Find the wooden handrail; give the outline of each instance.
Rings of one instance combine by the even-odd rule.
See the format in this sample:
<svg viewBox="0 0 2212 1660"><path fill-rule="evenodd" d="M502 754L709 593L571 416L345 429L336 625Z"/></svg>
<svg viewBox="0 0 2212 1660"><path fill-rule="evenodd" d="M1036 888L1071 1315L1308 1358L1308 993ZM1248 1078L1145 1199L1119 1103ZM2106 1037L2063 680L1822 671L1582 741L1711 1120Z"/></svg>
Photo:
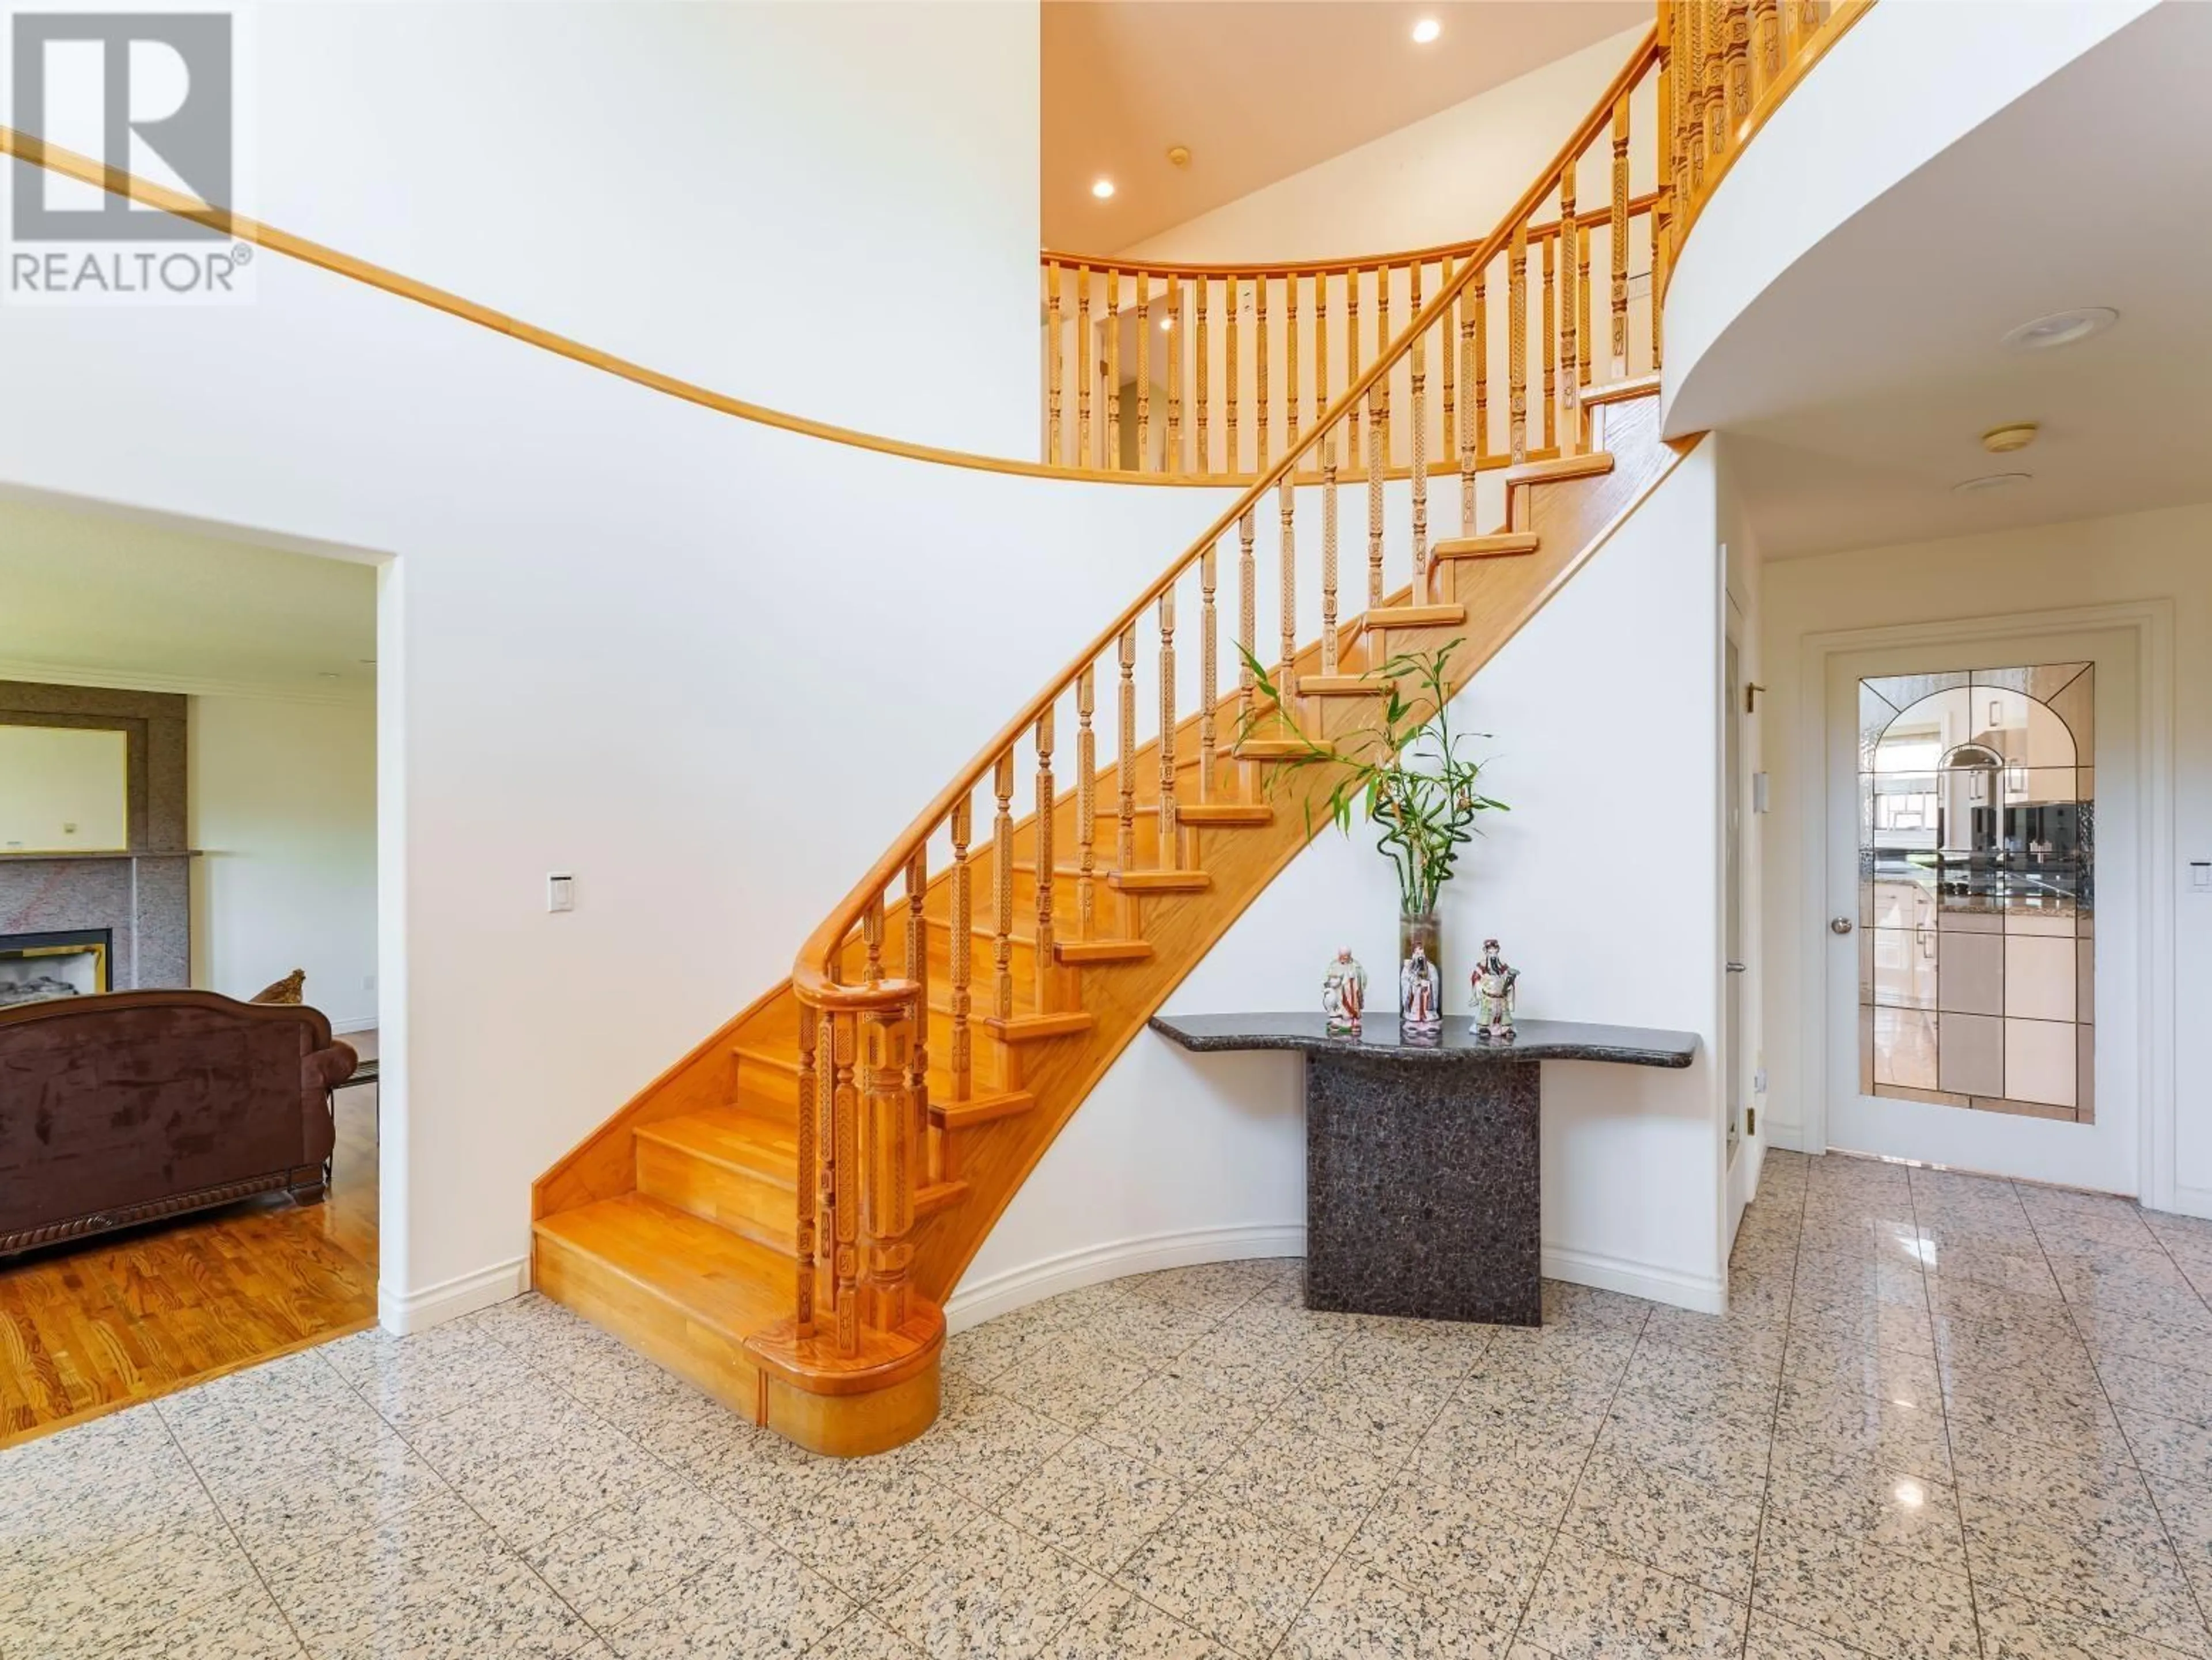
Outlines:
<svg viewBox="0 0 2212 1660"><path fill-rule="evenodd" d="M1096 274L1114 271L1127 277L1141 272L1152 276L1218 278L1331 275L1462 259L1480 251L1485 239L1480 238L1377 254L1283 262L1225 262L1192 264L1085 254L1052 248L1040 251L1040 268L1057 267L1065 271L1085 267ZM1558 236L1560 226L1557 218L1530 225L1528 234L1533 244ZM1611 210L1602 208L1576 215L1577 228L1595 228L1606 224ZM1638 216L1648 213L1659 201L1656 191L1631 198L1630 210Z"/></svg>
<svg viewBox="0 0 2212 1660"><path fill-rule="evenodd" d="M884 854L805 942L793 964L793 986L803 1002L830 1008L870 1008L891 1001L879 988L843 986L836 979L838 959L864 916L948 817L957 803L967 799L998 762L1074 684L1083 671L1115 645L1172 586L1294 470L1300 460L1364 401L1444 314L1459 295L1518 233L1525 237L1527 219L1556 188L1560 175L1613 121L1615 100L1631 91L1659 56L1656 27L1646 32L1591 110L1459 271L1285 453L1012 719L907 827Z"/></svg>

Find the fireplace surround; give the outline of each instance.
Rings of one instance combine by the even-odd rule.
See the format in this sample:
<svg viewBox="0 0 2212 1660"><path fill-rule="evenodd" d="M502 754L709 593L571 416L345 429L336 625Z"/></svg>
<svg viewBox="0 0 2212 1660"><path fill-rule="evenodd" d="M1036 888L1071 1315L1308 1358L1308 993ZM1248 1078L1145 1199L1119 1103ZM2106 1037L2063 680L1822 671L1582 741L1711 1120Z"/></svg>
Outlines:
<svg viewBox="0 0 2212 1660"><path fill-rule="evenodd" d="M0 681L0 724L120 731L126 735L128 847L124 851L0 854L0 937L107 934L106 989L187 987L191 983L190 850L186 843L186 698L181 695Z"/></svg>

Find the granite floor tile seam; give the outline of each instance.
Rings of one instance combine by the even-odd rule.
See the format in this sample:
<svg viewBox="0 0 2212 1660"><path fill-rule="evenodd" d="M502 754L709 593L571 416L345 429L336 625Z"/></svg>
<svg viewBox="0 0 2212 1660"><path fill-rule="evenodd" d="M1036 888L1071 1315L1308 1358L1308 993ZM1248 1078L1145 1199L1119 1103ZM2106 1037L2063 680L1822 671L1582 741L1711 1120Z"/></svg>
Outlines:
<svg viewBox="0 0 2212 1660"><path fill-rule="evenodd" d="M1754 1609L1759 1588L1760 1560L1766 1534L1765 1521L1773 1484L1773 1462L1783 1395L1778 1392L1769 1428L1767 1470L1761 1487L1759 1511L1754 1529L1752 1557L1746 1584L1747 1600ZM1810 1182L1799 1191L1795 1226L1790 1230L1791 1243L1789 1280L1784 1292L1783 1347L1785 1365L1790 1347L1790 1333L1794 1324L1796 1310L1796 1273L1803 1257L1803 1222ZM1750 1620L1747 1616L1740 1654L1748 1653Z"/></svg>
<svg viewBox="0 0 2212 1660"><path fill-rule="evenodd" d="M234 1522L225 1513L203 1474L178 1438L174 1426L167 1417L157 1411L155 1416L206 1499L220 1518L236 1550L252 1572L263 1594L290 1633L302 1657L311 1652L289 1610L278 1601L263 1568L246 1546Z"/></svg>

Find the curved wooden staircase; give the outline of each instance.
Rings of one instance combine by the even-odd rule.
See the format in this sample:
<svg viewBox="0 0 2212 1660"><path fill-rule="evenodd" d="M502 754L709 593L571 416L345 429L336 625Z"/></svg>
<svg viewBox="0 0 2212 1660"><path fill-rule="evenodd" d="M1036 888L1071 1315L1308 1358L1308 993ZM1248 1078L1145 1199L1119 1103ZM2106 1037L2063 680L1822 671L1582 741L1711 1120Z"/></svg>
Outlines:
<svg viewBox="0 0 2212 1660"><path fill-rule="evenodd" d="M534 1265L537 1286L757 1420L820 1451L866 1453L919 1434L936 1414L944 1301L1030 1171L1151 1014L1312 835L1298 793L1270 799L1268 773L1300 746L1254 718L1249 676L1221 690L1221 589L1236 595L1235 642L1257 655L1261 601L1273 599L1282 649L1275 672L1311 733L1340 733L1380 689L1370 670L1396 653L1450 648L1449 683L1460 689L1598 549L1678 459L1658 435L1656 313L1646 296L1632 319L1624 252L1607 303L1573 268L1543 258L1541 324L1528 327L1536 268L1526 233L1540 208L1574 225L1577 163L1610 143L1616 223L1626 231L1629 94L1660 60L1648 38L1559 156L1463 269L1254 487L1014 721L921 816L802 951L795 971L654 1082L535 1184ZM1431 353L1458 353L1466 419L1442 423L1461 489L1459 534L1429 541L1426 461ZM1383 468L1353 470L1352 419L1363 416L1373 456L1391 419L1413 423L1410 569L1386 592ZM1338 611L1339 494L1348 481L1368 506L1357 602ZM1506 429L1506 524L1485 532L1474 526L1475 477L1497 425ZM1504 396L1490 408L1486 298L1504 299ZM1150 726L1139 713L1139 634L1156 627ZM1280 550L1273 593L1258 580L1262 525ZM1025 772L1036 807L1018 818L1012 804ZM1609 351L1592 338L1591 309L1609 323Z"/></svg>

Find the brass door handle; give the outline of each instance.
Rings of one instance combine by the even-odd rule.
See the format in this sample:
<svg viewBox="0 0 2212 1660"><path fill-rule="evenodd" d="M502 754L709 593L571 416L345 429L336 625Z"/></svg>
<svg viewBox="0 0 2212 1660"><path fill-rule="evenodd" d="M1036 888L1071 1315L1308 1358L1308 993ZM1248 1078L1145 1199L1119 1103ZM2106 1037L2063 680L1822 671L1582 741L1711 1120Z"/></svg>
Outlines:
<svg viewBox="0 0 2212 1660"><path fill-rule="evenodd" d="M1831 919L1829 925L1832 932L1838 935L1847 935L1852 932L1854 925L1850 918L1842 915L1838 915Z"/></svg>

